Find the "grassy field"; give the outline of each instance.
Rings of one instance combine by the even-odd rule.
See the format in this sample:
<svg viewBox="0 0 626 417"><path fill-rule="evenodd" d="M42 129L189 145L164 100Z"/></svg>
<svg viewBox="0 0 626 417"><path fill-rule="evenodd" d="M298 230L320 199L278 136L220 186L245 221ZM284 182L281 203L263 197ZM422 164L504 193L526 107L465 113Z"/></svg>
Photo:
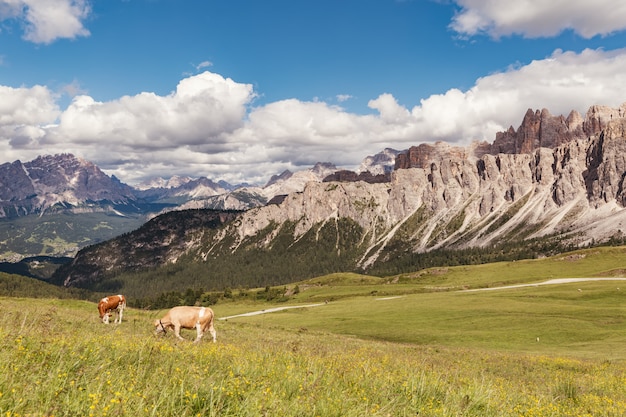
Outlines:
<svg viewBox="0 0 626 417"><path fill-rule="evenodd" d="M222 318L250 311L319 302L319 306L216 321L218 344L205 339L199 344L175 341L172 335L154 337L151 322L163 312L128 309L121 326L99 324L96 305L88 301L0 297L0 416L442 416L626 416L626 281L601 281L470 292L463 290L571 276L618 276L626 263L623 248L608 248L536 261L433 270L426 273L384 278L337 274L298 284L300 291L288 304L242 302L215 304L216 315ZM182 335L191 341L194 335L189 330Z"/></svg>
<svg viewBox="0 0 626 417"><path fill-rule="evenodd" d="M272 314L230 319L265 327L277 327L296 330L302 328L354 336L365 339L389 341L422 345L441 345L450 347L483 349L544 354L564 354L581 358L626 360L626 281L624 291L618 290L619 282L605 282L591 282L480 292L443 292L385 297L374 296L343 299L312 308L288 310Z"/></svg>

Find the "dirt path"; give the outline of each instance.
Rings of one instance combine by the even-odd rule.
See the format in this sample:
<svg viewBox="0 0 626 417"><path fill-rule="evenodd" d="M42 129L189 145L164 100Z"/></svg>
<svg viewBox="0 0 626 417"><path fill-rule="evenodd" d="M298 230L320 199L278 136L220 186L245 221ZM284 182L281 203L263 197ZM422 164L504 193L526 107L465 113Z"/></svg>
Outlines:
<svg viewBox="0 0 626 417"><path fill-rule="evenodd" d="M505 286L462 290L462 292L469 292L484 291L499 290L516 288L527 287L539 286L544 285L551 285L560 284L581 282L590 281L622 281L626 280L626 278L561 278L559 279L553 279L537 283L521 284Z"/></svg>
<svg viewBox="0 0 626 417"><path fill-rule="evenodd" d="M224 317L219 318L219 320L225 320L238 317L244 317L270 313L281 311L289 309L301 308L314 307L323 305L326 303L316 303L318 304L313 304L293 306L289 306L273 308L256 311L235 315Z"/></svg>
<svg viewBox="0 0 626 417"><path fill-rule="evenodd" d="M545 285L551 285L591 281L626 281L626 278L558 278L536 283L510 285L506 286L462 290L459 292L469 292L486 291L501 290L528 287L533 287ZM219 318L219 320L227 320L232 318L253 316L281 311L290 309L316 307L324 305L327 303L315 303L317 304L312 304L292 306L288 306L272 308L245 313ZM405 297L403 296L392 296L388 297L376 298L376 300L390 300Z"/></svg>

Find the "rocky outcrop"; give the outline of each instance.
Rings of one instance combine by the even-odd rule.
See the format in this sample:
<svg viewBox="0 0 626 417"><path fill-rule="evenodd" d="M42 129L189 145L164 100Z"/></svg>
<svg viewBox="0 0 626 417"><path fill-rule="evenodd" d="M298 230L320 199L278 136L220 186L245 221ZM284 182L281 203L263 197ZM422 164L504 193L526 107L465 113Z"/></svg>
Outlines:
<svg viewBox="0 0 626 417"><path fill-rule="evenodd" d="M596 135L606 128L611 121L626 117L626 102L618 108L612 108L608 106L596 105L590 107L586 114L583 124L583 130L587 136L591 136Z"/></svg>
<svg viewBox="0 0 626 417"><path fill-rule="evenodd" d="M625 178L626 174L626 119L618 119L609 123L599 136L593 139L586 153L586 170L582 174L586 188L589 201L597 206L614 201L622 207L626 206Z"/></svg>
<svg viewBox="0 0 626 417"><path fill-rule="evenodd" d="M337 171L337 167L333 164L328 162L324 163L318 162L311 168L293 173L288 170L277 176L273 176L270 180L264 187L255 189L255 192L265 197L267 202L275 196L280 195L285 195L294 192L298 192L302 190L308 182L320 182L329 175Z"/></svg>
<svg viewBox="0 0 626 417"><path fill-rule="evenodd" d="M552 149L575 139L582 138L586 136L583 130L583 122L582 118L578 112L572 111L567 118L560 116L554 116L546 109L533 112L530 108L526 114L520 127L515 131L512 127L505 132L498 133L490 151L491 154L505 153L512 154L530 153L539 148L543 147Z"/></svg>
<svg viewBox="0 0 626 417"><path fill-rule="evenodd" d="M405 152L398 154L395 161L395 170L413 168L426 168L429 164L451 158L466 158L470 156L468 149L461 147L454 147L447 143L443 142L438 142L432 145L430 144L421 144L417 146L412 146Z"/></svg>

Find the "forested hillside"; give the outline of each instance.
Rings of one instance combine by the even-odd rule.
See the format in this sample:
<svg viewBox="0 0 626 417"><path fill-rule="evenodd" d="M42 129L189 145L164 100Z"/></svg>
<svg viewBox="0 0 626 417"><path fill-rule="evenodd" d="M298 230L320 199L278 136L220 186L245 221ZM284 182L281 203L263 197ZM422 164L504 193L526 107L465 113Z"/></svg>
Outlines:
<svg viewBox="0 0 626 417"><path fill-rule="evenodd" d="M378 276L387 276L437 266L465 265L552 255L573 248L559 243L557 236L527 241L524 245L508 243L484 248L478 247L457 250L441 249L423 253L412 253L401 239L390 250L395 256L367 271L357 268L358 261L363 252L364 231L357 223L344 218L318 225L293 242L295 224L270 225L264 231L237 244L233 237L223 237L209 252L205 242L213 242L216 236L223 234L226 226L241 222L240 214L233 212L226 213L209 210L192 210L183 212L169 213L149 222L137 232L85 249L83 255L70 264L60 268L54 278L64 277L67 270L80 272L89 277L88 269L96 258L107 257L108 270L92 270L98 279L80 281L80 287L101 293L123 292L132 299L141 300L141 305L153 305L162 294L174 293L174 297L183 298L187 290L199 296L204 291L226 291L284 285L312 277L338 272L359 271ZM201 248L184 253L188 241L196 242ZM175 248L177 255L174 262L165 262ZM270 238L272 245L265 245ZM63 283L52 279L55 284Z"/></svg>

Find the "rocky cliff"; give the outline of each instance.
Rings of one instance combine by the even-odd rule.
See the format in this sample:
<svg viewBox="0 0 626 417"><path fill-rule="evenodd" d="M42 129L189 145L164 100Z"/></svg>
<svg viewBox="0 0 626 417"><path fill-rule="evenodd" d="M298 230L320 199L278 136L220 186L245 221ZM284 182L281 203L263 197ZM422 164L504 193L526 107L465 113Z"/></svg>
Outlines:
<svg viewBox="0 0 626 417"><path fill-rule="evenodd" d="M429 147L428 158L413 159L414 168L395 170L389 183L374 184L356 183L310 183L303 192L290 195L278 206L255 209L242 215L241 225L231 230L241 241L272 224L295 222L294 240L316 225L342 218L352 219L363 228L364 250L358 265L364 267L381 260L388 243L402 238L415 253L442 247L463 248L558 234L562 240L569 240L578 245L601 241L623 232L626 225L624 178L626 174L626 119L618 119L608 123L600 134L586 139L576 139L551 149L540 147L529 153L519 154L486 154L478 158L461 149L442 144Z"/></svg>

